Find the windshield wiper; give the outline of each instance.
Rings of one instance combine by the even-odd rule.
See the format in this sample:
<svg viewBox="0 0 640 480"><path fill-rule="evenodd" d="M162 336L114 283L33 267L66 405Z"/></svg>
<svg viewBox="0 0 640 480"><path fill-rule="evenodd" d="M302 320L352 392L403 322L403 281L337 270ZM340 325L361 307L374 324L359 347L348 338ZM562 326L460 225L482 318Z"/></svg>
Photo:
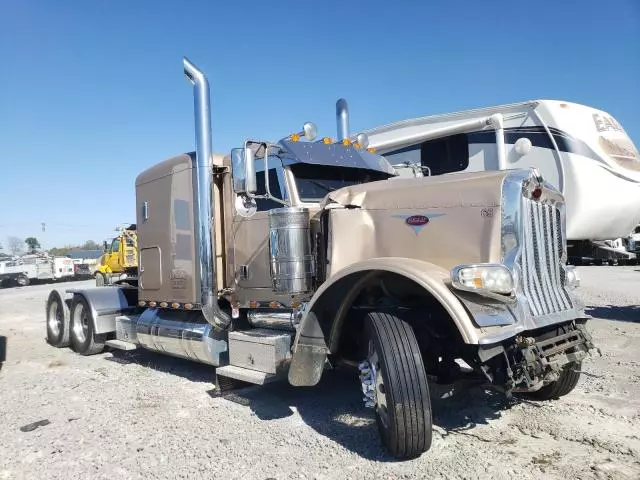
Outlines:
<svg viewBox="0 0 640 480"><path fill-rule="evenodd" d="M318 186L322 188L327 192L329 193L334 191L338 189L335 187L331 187L326 185L321 182L315 180L307 179L308 182Z"/></svg>

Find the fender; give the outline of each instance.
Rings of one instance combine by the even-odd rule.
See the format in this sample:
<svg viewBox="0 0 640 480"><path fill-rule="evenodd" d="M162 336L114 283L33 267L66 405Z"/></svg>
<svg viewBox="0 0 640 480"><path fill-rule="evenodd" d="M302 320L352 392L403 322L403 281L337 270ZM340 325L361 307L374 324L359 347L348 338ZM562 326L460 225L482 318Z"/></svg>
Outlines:
<svg viewBox="0 0 640 480"><path fill-rule="evenodd" d="M131 304L124 290L131 287L106 286L108 287L100 287L81 289L67 289L66 293L76 296L84 297L88 303L91 310L91 320L96 334L108 333L116 331L115 318L120 315L133 312L137 309L135 304ZM61 298L66 298L61 295Z"/></svg>
<svg viewBox="0 0 640 480"><path fill-rule="evenodd" d="M415 259L396 257L384 257L371 259L348 266L335 274L322 284L309 303L295 338L293 353L288 377L291 384L298 386L311 386L318 383L322 374L327 355L336 346L338 334L349 308L366 283L381 272L394 273L403 276L419 285L444 307L459 331L463 341L468 344L477 344L479 339L477 329L461 301L449 289L447 283L450 278L450 273L441 267L425 261ZM327 302L330 295L337 293L332 287L340 288L340 305L334 318L327 319L322 317L322 308ZM347 284L349 287L348 291L343 290Z"/></svg>
<svg viewBox="0 0 640 480"><path fill-rule="evenodd" d="M99 264L97 270L96 268L96 273L99 272L105 274L109 274L113 273L111 268L107 265L105 264Z"/></svg>

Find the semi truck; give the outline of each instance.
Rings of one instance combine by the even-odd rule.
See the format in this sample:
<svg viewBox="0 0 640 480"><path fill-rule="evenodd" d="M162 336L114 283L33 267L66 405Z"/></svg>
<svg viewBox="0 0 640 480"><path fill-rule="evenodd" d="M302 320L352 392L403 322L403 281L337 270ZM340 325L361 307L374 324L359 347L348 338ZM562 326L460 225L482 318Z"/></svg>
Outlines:
<svg viewBox="0 0 640 480"><path fill-rule="evenodd" d="M571 392L579 381L582 360L595 348L586 326L587 317L575 292L580 280L574 268L566 264L566 205L562 193L532 168L397 179L393 165L367 147L366 134L350 139L346 101L337 102L338 138L319 138L313 122L276 142L250 138L227 154L212 154L209 84L204 73L185 57L182 67L194 90L195 152L179 155L149 167L135 178L139 272L138 285L116 281L110 286L51 291L46 304L47 341L55 347L70 347L80 355L98 354L108 347L126 350L141 348L210 365L215 386L238 380L258 385L280 381L295 386L316 386L327 369L344 368L354 376L353 388L362 392L364 408L372 408L384 447L399 459L414 458L431 448L432 418L429 382L452 382L470 375L510 396L515 393L537 400L555 399Z"/></svg>
<svg viewBox="0 0 640 480"><path fill-rule="evenodd" d="M535 167L564 194L566 202L568 253L573 263L637 263L637 255L622 248L611 248L611 241L626 236L640 221L640 153L619 122L607 112L588 106L560 100L533 100L522 102L404 120L366 130L371 145L397 167L402 176L437 175L454 172L473 172Z"/></svg>
<svg viewBox="0 0 640 480"><path fill-rule="evenodd" d="M93 275L96 281L96 286L101 286L109 284L116 280L126 280L134 285L137 280L138 254L136 224L131 224L125 227L118 228L119 233L116 237L104 242L104 253L95 267L93 271Z"/></svg>

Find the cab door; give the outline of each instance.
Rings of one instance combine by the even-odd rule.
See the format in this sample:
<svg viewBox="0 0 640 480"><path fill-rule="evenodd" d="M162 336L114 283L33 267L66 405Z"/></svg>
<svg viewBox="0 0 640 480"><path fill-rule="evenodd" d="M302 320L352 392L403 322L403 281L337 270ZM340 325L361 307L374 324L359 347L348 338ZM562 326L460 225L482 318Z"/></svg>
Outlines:
<svg viewBox="0 0 640 480"><path fill-rule="evenodd" d="M271 209L283 207L283 203L268 198L255 198L256 212L250 215L245 211L239 211L237 201L234 209L233 226L234 256L235 260L235 276L237 284L241 289L256 289L252 297L260 301L260 290L267 294L271 291L270 257L269 252L269 224L268 213ZM257 196L266 195L265 180L268 178L271 195L279 199L287 200L288 196L283 167L278 159L269 159L269 170L266 177L262 160L256 161L257 181Z"/></svg>
<svg viewBox="0 0 640 480"><path fill-rule="evenodd" d="M120 250L121 246L121 241L119 237L118 238L114 238L108 252L107 261L107 267L113 272L117 273L122 271L121 254Z"/></svg>

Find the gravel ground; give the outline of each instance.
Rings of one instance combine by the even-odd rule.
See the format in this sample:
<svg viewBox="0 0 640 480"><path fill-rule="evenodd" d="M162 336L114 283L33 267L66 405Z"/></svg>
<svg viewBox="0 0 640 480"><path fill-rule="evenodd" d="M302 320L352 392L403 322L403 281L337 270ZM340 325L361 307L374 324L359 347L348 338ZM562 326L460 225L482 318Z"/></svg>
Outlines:
<svg viewBox="0 0 640 480"><path fill-rule="evenodd" d="M8 357L0 373L0 479L81 478L153 479L158 478L419 478L640 479L640 267L583 267L581 294L593 317L589 327L603 352L584 361L582 379L574 392L558 401L536 403L520 402L508 409L500 395L476 388L445 399L434 399L435 432L432 449L417 460L396 462L382 451L371 412L362 408L356 383L342 374L327 375L320 386L309 390L280 385L240 390L224 398L212 398L211 368L147 352L108 352L88 358L75 355L68 349L56 349L45 344L44 304L50 284L0 290L0 334L8 337ZM26 433L19 428L41 420L51 422ZM76 282L73 286L89 285L93 282Z"/></svg>

